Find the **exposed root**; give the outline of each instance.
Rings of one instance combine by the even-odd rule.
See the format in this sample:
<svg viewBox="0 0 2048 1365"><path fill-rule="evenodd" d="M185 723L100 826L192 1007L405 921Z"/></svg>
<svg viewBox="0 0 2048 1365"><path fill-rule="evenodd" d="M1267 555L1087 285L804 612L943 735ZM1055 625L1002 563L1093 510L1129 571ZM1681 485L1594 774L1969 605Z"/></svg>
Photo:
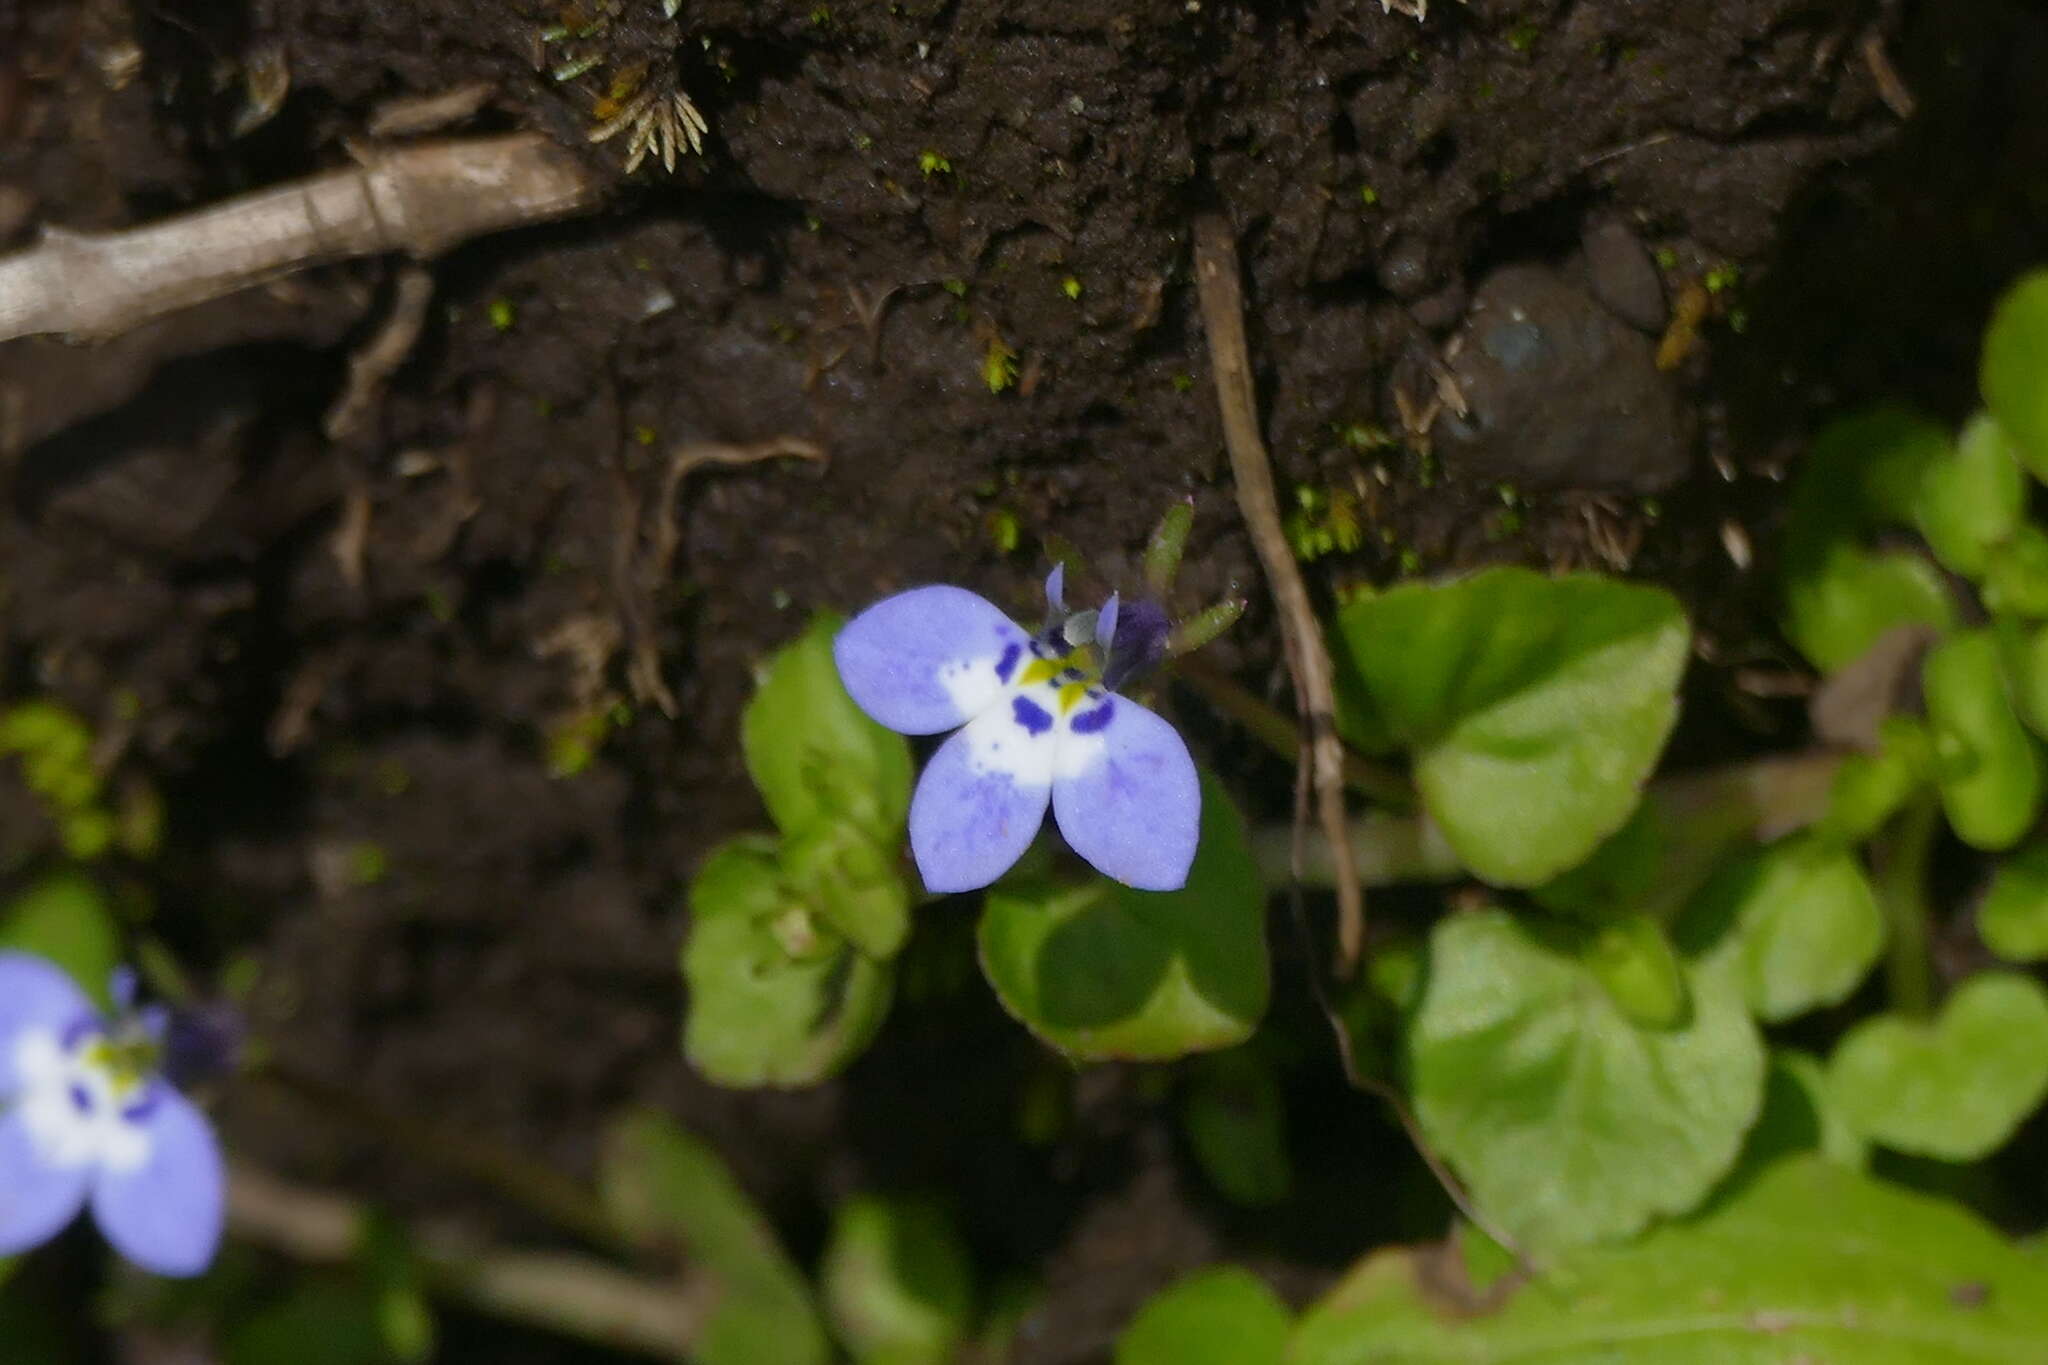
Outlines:
<svg viewBox="0 0 2048 1365"><path fill-rule="evenodd" d="M345 391L327 412L323 429L329 440L339 442L357 437L372 411L379 405L391 378L411 355L426 321L434 289L432 273L415 263L401 268L395 286L391 310L380 330L350 358Z"/></svg>

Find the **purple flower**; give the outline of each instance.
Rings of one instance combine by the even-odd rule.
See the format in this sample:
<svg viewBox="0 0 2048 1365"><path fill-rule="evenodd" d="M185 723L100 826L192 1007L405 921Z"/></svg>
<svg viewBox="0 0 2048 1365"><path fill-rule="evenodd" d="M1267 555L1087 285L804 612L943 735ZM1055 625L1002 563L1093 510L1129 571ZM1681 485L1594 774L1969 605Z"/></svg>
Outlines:
<svg viewBox="0 0 2048 1365"><path fill-rule="evenodd" d="M1049 624L1034 636L970 590L932 585L899 593L866 609L843 628L833 646L840 675L850 695L876 722L909 735L960 729L938 749L919 780L908 817L911 846L926 886L937 894L979 889L1000 877L1030 846L1049 804L1068 843L1102 873L1141 890L1174 890L1184 885L1198 839L1201 789L1183 739L1158 715L1110 689L1161 655L1166 616L1150 603L1121 608L1115 595L1097 612L1069 613L1063 601L1060 568L1047 581Z"/></svg>
<svg viewBox="0 0 2048 1365"><path fill-rule="evenodd" d="M0 950L0 1256L23 1252L58 1234L88 1202L99 1227L116 1250L143 1269L167 1276L195 1276L211 1264L224 1225L224 1162L211 1126L201 1112L156 1073L168 1017L160 1010L131 1010L132 976L117 972L114 989L120 1013L103 1018L66 973L40 957Z"/></svg>

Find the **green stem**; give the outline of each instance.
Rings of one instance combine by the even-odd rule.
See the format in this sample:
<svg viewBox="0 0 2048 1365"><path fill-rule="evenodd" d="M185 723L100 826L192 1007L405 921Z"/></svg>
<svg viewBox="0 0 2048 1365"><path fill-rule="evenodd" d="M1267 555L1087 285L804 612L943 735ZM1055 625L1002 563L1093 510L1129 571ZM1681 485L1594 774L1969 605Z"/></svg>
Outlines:
<svg viewBox="0 0 2048 1365"><path fill-rule="evenodd" d="M1175 662L1173 676L1196 692L1211 707L1282 758L1295 762L1302 754L1303 738L1294 720L1255 695L1217 668L1192 655ZM1416 792L1407 778L1392 769L1373 764L1347 751L1344 756L1342 774L1345 785L1357 794L1400 811L1415 808Z"/></svg>
<svg viewBox="0 0 2048 1365"><path fill-rule="evenodd" d="M1877 895L1888 919L1889 941L1886 964L1886 981L1891 1004L1898 1012L1922 1018L1932 1012L1934 983L1930 946L1932 912L1927 895L1927 883L1935 837L1940 827L1937 802L1929 795L1916 798L1894 819L1886 833L1872 848Z"/></svg>

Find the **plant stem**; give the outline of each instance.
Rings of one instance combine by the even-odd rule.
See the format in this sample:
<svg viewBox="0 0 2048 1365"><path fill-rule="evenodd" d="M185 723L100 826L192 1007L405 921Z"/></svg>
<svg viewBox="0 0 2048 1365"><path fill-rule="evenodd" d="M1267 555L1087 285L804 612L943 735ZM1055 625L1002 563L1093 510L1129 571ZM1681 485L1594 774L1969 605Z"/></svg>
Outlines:
<svg viewBox="0 0 2048 1365"><path fill-rule="evenodd" d="M1204 702L1284 760L1295 761L1301 752L1301 735L1294 720L1252 693L1226 674L1198 657L1188 656L1176 662L1172 675L1202 697ZM1411 810L1417 802L1413 785L1399 772L1367 761L1346 750L1342 760L1343 783L1354 792L1380 804L1400 810Z"/></svg>
<svg viewBox="0 0 2048 1365"><path fill-rule="evenodd" d="M1934 839L1939 827L1937 803L1930 795L1916 798L1894 819L1882 839L1874 845L1872 854L1877 894L1888 921L1889 940L1886 963L1886 984L1893 1009L1921 1018L1932 1012L1934 983L1930 952L1931 912L1926 890Z"/></svg>

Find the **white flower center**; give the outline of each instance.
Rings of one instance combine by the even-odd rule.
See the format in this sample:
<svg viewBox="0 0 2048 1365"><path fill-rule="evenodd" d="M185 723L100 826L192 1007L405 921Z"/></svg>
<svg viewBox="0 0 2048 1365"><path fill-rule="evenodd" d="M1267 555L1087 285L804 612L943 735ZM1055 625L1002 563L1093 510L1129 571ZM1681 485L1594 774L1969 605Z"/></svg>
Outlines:
<svg viewBox="0 0 2048 1365"><path fill-rule="evenodd" d="M56 1030L28 1028L17 1035L13 1060L20 1087L13 1099L35 1152L46 1165L62 1169L93 1165L117 1174L136 1170L149 1159L150 1137L132 1113L147 1102L147 1079L121 1074L111 1062L110 1050L101 1034L91 1031L67 1047Z"/></svg>

